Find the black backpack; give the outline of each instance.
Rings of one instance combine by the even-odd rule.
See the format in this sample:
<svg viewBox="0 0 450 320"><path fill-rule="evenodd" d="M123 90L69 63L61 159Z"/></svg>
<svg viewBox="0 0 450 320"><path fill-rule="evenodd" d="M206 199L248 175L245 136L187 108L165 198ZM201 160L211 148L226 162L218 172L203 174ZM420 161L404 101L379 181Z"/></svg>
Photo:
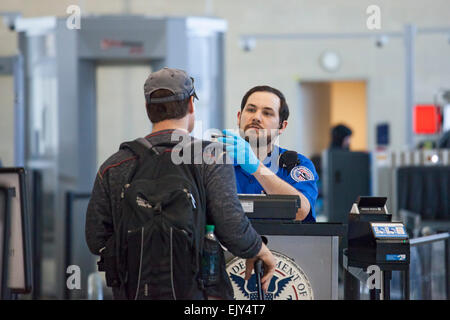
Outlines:
<svg viewBox="0 0 450 320"><path fill-rule="evenodd" d="M175 165L171 159L171 151L175 143L159 144L152 146L148 140L141 138L134 141L123 143L120 148L129 148L138 158L138 164L128 184L123 186L121 198L122 215L117 229L119 233L118 242L118 270L127 299L204 299L204 287L200 273L201 256L206 223L205 204L205 193L198 167L194 165L184 164ZM169 148L160 153L156 150L156 146Z"/></svg>

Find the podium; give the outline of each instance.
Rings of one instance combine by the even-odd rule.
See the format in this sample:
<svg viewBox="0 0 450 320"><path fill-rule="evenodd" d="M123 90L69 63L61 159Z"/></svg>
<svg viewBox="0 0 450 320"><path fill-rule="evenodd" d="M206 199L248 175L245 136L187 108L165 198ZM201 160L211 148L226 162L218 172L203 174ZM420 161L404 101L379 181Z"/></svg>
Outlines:
<svg viewBox="0 0 450 320"><path fill-rule="evenodd" d="M346 233L346 226L338 223L303 223L299 221L287 220L251 219L252 225L259 234L267 239L267 245L276 258L276 270L265 299L271 300L338 300L338 273L339 237L343 237ZM251 300L256 299L255 289L256 279L254 274L247 282L243 281L245 266L245 260L226 254L227 269L234 291L236 300Z"/></svg>

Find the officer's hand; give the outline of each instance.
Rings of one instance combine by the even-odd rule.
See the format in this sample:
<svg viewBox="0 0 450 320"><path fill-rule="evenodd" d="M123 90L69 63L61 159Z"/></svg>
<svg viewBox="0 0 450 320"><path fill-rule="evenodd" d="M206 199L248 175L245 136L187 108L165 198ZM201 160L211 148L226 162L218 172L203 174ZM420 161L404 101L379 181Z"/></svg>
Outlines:
<svg viewBox="0 0 450 320"><path fill-rule="evenodd" d="M218 140L220 142L226 144L226 150L231 159L233 159L235 164L240 165L242 169L246 171L247 173L252 174L256 172L260 164L259 160L254 153L249 143L237 134L227 130L223 130L224 137L219 137Z"/></svg>
<svg viewBox="0 0 450 320"><path fill-rule="evenodd" d="M264 292L267 292L270 282L275 271L276 262L274 257L270 251L263 242L263 244L257 256L253 258L246 260L246 265L245 280L249 280L254 267L254 263L259 259L263 261L264 267L264 274L261 281L262 288Z"/></svg>

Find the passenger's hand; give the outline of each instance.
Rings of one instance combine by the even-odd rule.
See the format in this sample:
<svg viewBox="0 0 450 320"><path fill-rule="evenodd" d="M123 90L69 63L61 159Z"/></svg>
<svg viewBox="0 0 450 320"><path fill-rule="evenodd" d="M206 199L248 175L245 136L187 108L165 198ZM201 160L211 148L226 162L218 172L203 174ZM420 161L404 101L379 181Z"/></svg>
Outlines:
<svg viewBox="0 0 450 320"><path fill-rule="evenodd" d="M257 158L248 142L237 134L232 132L228 130L223 130L224 137L219 137L217 140L222 143L226 144L226 149L227 153L234 162L236 164L240 165L242 169L246 171L247 173L252 174L256 172L260 164L260 160Z"/></svg>
<svg viewBox="0 0 450 320"><path fill-rule="evenodd" d="M275 271L276 262L274 257L270 251L263 242L259 253L256 257L246 260L246 267L245 280L249 280L254 267L254 263L259 259L263 261L264 269L264 274L261 281L262 288L264 292L267 292L270 282Z"/></svg>

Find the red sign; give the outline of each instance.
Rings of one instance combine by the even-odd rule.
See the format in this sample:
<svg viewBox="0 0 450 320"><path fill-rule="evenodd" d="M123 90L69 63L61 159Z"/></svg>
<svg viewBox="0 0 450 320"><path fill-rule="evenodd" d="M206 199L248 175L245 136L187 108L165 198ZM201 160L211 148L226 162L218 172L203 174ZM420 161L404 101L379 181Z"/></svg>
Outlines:
<svg viewBox="0 0 450 320"><path fill-rule="evenodd" d="M440 112L440 110L437 106L433 105L416 105L414 109L414 132L417 134L434 134L439 133L441 125L442 119Z"/></svg>

